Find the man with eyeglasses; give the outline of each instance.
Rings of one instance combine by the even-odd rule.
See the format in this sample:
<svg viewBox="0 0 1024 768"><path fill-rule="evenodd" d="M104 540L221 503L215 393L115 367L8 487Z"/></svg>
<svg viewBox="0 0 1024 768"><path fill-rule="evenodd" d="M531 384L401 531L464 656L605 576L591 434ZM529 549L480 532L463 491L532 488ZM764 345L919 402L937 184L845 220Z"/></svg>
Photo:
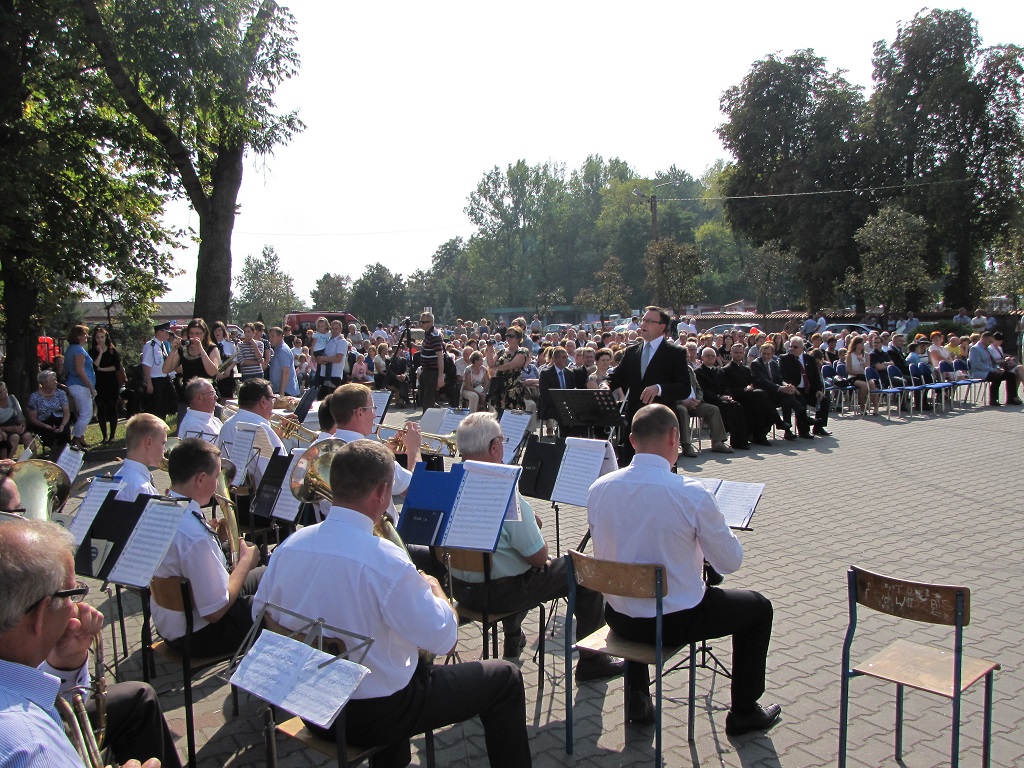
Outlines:
<svg viewBox="0 0 1024 768"><path fill-rule="evenodd" d="M268 380L260 378L244 381L238 389L238 412L225 422L216 441L216 446L230 456L230 450L225 446L232 446L236 438L239 424L253 424L258 426L269 444L271 451L276 448L284 452L284 446L281 440L271 427L270 419L273 415L273 408L275 397ZM270 456L261 454L250 467L253 477L254 487L258 487Z"/></svg>
<svg viewBox="0 0 1024 768"><path fill-rule="evenodd" d="M422 369L419 380L420 407L423 412L436 405L437 392L444 387L444 367L441 357L444 353L444 342L440 334L434 326L434 317L432 313L423 312L419 321L424 334L420 355Z"/></svg>
<svg viewBox="0 0 1024 768"><path fill-rule="evenodd" d="M83 601L89 586L75 580L71 535L53 523L5 516L0 525L0 596L0 765L23 766L81 765L82 761L65 735L54 701L58 695L68 695L75 688L89 685L88 656L94 637L102 631L103 615ZM108 686L106 698L106 740L116 759L127 768L139 768L139 761L155 753L160 759L148 760L145 768L180 768L181 764L154 690L148 684L129 682ZM0 481L0 506L9 511L21 504L16 488L8 477ZM90 717L94 717L96 703L90 699L86 706Z"/></svg>

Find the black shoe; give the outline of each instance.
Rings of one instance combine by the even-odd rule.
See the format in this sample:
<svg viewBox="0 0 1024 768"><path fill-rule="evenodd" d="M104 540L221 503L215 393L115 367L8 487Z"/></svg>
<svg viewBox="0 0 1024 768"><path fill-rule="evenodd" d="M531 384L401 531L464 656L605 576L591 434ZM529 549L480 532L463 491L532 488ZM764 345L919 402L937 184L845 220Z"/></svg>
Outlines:
<svg viewBox="0 0 1024 768"><path fill-rule="evenodd" d="M732 447L736 450L749 450L750 448L749 442L744 444L732 444Z"/></svg>
<svg viewBox="0 0 1024 768"><path fill-rule="evenodd" d="M797 439L790 429L786 429L784 435L784 439L788 441L792 441Z"/></svg>
<svg viewBox="0 0 1024 768"><path fill-rule="evenodd" d="M608 679L620 676L624 673L626 661L605 655L600 654L592 656L581 657L577 663L575 671L575 679L577 683L596 680Z"/></svg>
<svg viewBox="0 0 1024 768"><path fill-rule="evenodd" d="M754 438L753 443L759 445L769 447L773 444L768 440L767 436L760 437Z"/></svg>
<svg viewBox="0 0 1024 768"><path fill-rule="evenodd" d="M812 430L812 434L820 437L824 437L831 436L832 432L829 431L822 427L818 426Z"/></svg>
<svg viewBox="0 0 1024 768"><path fill-rule="evenodd" d="M626 721L636 724L652 724L655 720L655 708L650 694L645 691L629 691L627 696L626 713Z"/></svg>
<svg viewBox="0 0 1024 768"><path fill-rule="evenodd" d="M764 731L771 727L779 718L781 714L781 708L777 703L764 708L755 703L755 710L745 715L738 715L732 711L727 714L725 728L726 734L730 736L739 736L754 731Z"/></svg>
<svg viewBox="0 0 1024 768"><path fill-rule="evenodd" d="M724 579L723 575L718 572L715 568L705 561L703 567L703 572L705 583L709 586L717 586L723 583Z"/></svg>
<svg viewBox="0 0 1024 768"><path fill-rule="evenodd" d="M527 643L525 631L515 635L506 635L504 641L503 658L508 659L517 659L519 658Z"/></svg>
<svg viewBox="0 0 1024 768"><path fill-rule="evenodd" d="M989 407L1000 407L1002 404L997 400L995 401L990 401L989 403Z"/></svg>
<svg viewBox="0 0 1024 768"><path fill-rule="evenodd" d="M1015 397L1007 401L1007 404L1012 405L1024 405L1024 401L1019 398Z"/></svg>
<svg viewBox="0 0 1024 768"><path fill-rule="evenodd" d="M799 437L804 439L813 440L814 436L809 432L800 432Z"/></svg>

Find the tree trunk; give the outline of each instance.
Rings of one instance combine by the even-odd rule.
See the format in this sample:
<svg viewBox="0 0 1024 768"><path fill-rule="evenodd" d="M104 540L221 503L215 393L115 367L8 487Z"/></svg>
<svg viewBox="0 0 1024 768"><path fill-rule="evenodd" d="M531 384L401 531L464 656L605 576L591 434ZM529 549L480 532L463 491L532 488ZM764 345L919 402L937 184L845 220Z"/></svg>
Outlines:
<svg viewBox="0 0 1024 768"><path fill-rule="evenodd" d="M8 269L6 265L0 273L3 281L3 300L6 317L6 359L4 367L4 379L10 391L27 412L29 395L36 390L36 376L38 372L37 344L39 334L35 319L39 292L38 287L23 284L15 270Z"/></svg>
<svg viewBox="0 0 1024 768"><path fill-rule="evenodd" d="M236 211L237 199L242 180L244 147L221 149L212 179L212 192L208 214L200 217L200 242L196 278L195 306L193 316L203 318L209 323L219 320L230 320L229 307L232 263L231 240Z"/></svg>

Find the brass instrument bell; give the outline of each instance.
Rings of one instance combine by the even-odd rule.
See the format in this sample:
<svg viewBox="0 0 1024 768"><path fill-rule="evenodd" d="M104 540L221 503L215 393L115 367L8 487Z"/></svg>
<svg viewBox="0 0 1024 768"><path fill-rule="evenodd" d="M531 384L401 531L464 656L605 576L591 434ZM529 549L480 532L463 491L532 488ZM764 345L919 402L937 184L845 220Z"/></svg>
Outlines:
<svg viewBox="0 0 1024 768"><path fill-rule="evenodd" d="M15 483L22 501L26 519L47 520L62 508L67 501L71 490L71 480L62 468L52 462L40 459L32 459L14 464L7 476Z"/></svg>

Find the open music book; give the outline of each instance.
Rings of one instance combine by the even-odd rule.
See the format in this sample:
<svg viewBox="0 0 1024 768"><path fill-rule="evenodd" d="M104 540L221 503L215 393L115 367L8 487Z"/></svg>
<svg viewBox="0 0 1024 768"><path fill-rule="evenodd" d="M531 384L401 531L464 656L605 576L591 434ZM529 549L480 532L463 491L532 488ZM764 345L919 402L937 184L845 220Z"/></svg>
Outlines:
<svg viewBox="0 0 1024 768"><path fill-rule="evenodd" d="M601 476L617 469L617 463L613 447L609 441L567 437L554 487L551 494L551 501L568 503L580 506L586 506L590 486Z"/></svg>
<svg viewBox="0 0 1024 768"><path fill-rule="evenodd" d="M81 546L91 527L102 505L110 493L117 493L124 484L120 481L96 477L91 483L86 495L68 527L69 532L73 535L76 547Z"/></svg>
<svg viewBox="0 0 1024 768"><path fill-rule="evenodd" d="M752 518L765 487L764 483L750 483L730 481L713 478L691 478L701 482L714 495L719 508L731 528L738 529L748 529Z"/></svg>
<svg viewBox="0 0 1024 768"><path fill-rule="evenodd" d="M141 588L148 586L156 569L169 549L182 519L187 512L188 500L175 500L163 498L150 499L108 577L109 581Z"/></svg>

